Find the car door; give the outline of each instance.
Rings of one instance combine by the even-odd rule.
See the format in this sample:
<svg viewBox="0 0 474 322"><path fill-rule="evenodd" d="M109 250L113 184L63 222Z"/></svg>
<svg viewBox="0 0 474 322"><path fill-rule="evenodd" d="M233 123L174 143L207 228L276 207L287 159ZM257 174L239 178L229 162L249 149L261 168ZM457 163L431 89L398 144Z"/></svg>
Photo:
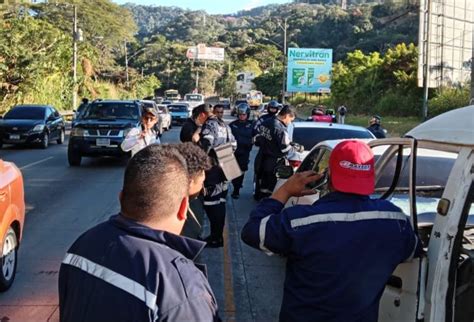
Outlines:
<svg viewBox="0 0 474 322"><path fill-rule="evenodd" d="M53 110L49 107L47 107L46 110L45 119L45 123L47 128L49 132L49 139L52 140L56 138L57 136L57 126L55 121L54 114Z"/></svg>
<svg viewBox="0 0 474 322"><path fill-rule="evenodd" d="M391 200L396 191L405 191L407 199L407 210L414 231L418 233L416 203L416 141L412 139L399 139L373 140L369 144L373 150L380 149L384 150L376 163L376 192L380 198ZM392 274L387 283L380 301L378 320L383 322L414 321L422 320L424 315L427 266L428 260L426 254L422 254L419 258L410 259L399 265Z"/></svg>

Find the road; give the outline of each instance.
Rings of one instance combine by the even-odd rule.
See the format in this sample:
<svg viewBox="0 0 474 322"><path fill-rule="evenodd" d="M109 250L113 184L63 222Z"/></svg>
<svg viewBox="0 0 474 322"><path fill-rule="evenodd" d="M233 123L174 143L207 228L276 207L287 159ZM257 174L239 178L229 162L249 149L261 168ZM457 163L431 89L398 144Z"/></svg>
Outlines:
<svg viewBox="0 0 474 322"><path fill-rule="evenodd" d="M59 321L57 281L60 264L66 251L72 243L81 233L119 211L118 198L126 161L111 158L95 159L84 158L81 168L69 168L67 161L67 142L63 145L52 144L47 150L31 148L15 148L6 146L0 152L0 157L7 161L13 161L23 171L27 209L23 240L19 252L19 260L16 279L11 289L5 293L0 293L0 321L21 322ZM210 283L217 297L221 317L227 321L277 321L281 300L285 260L276 256L270 257L243 244L240 239L240 231L246 220L250 211L255 205L251 193L252 170L251 166L245 180L240 199L234 200L228 197L224 248L204 250L199 261L207 264ZM162 141L166 143L174 143L179 141L179 126L164 134Z"/></svg>

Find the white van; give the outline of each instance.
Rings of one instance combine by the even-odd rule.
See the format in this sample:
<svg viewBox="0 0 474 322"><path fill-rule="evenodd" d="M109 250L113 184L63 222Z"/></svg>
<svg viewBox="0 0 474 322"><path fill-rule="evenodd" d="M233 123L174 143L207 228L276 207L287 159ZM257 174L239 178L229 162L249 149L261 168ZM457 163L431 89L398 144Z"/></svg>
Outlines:
<svg viewBox="0 0 474 322"><path fill-rule="evenodd" d="M393 138L368 141L377 158L376 165L376 197L390 200L399 206L410 216L412 224L423 242L424 254L419 258L400 264L393 273L386 286L379 306L379 321L395 322L406 321L474 321L474 122L474 105L448 112L423 123L408 132L404 138ZM312 149L297 171L314 170L320 172L327 166L328 157L336 141L325 141ZM315 202L304 198L296 198L291 201L292 205ZM280 172L287 173L292 170L287 167ZM320 194L325 194L322 184Z"/></svg>

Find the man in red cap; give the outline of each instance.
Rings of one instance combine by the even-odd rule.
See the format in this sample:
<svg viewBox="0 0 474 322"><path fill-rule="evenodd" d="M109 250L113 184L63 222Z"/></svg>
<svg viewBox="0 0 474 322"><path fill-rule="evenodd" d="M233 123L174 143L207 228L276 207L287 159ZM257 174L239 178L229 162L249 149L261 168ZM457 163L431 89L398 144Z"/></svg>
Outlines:
<svg viewBox="0 0 474 322"><path fill-rule="evenodd" d="M369 198L375 187L374 156L369 146L362 141L348 140L337 145L331 153L328 174L317 174L311 171L296 173L269 198L261 201L253 211L241 234L242 240L249 245L270 254L275 253L288 257L283 298L280 314L280 321L348 321L377 322L379 301L386 283L397 265L410 259L421 251L421 244L413 230L408 217L397 207L387 200ZM311 205L299 205L283 209L289 197L315 193L309 187L326 179L330 192Z"/></svg>

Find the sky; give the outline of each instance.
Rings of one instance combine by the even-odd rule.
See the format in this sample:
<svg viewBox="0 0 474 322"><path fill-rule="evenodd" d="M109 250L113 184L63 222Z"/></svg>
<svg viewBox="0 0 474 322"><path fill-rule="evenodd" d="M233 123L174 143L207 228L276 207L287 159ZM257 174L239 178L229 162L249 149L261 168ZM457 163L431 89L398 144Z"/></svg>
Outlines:
<svg viewBox="0 0 474 322"><path fill-rule="evenodd" d="M169 6L177 6L185 9L198 10L204 10L210 14L226 14L235 13L238 11L251 9L260 6L271 4L281 4L291 2L290 0L243 0L239 1L233 0L176 0L172 1L166 0L112 0L116 3L120 4L131 3L139 5Z"/></svg>

